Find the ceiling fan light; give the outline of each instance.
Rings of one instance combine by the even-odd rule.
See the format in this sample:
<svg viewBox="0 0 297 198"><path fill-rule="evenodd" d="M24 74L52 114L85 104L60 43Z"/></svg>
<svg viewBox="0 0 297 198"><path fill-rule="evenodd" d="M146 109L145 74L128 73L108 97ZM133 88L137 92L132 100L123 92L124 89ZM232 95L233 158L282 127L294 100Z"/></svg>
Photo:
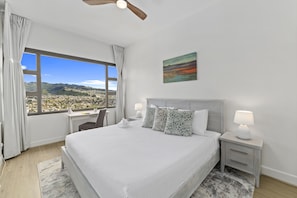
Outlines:
<svg viewBox="0 0 297 198"><path fill-rule="evenodd" d="M117 0L116 4L118 8L123 9L127 8L127 2L124 0Z"/></svg>

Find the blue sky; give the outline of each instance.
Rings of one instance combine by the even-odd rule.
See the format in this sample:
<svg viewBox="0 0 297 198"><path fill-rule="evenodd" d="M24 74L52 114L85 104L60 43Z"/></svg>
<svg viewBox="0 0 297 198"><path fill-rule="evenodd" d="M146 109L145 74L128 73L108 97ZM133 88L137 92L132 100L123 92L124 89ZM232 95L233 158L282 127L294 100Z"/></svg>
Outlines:
<svg viewBox="0 0 297 198"><path fill-rule="evenodd" d="M61 83L74 84L88 86L96 88L101 88L105 89L105 66L99 65L100 64L89 63L73 60L68 59L58 58L47 56L41 56L41 78L42 82L55 83ZM36 58L35 54L24 53L21 63L24 69L31 70L36 70ZM116 67L109 66L109 77L117 77ZM36 78L35 75L25 75L24 77L26 82L36 82ZM114 90L116 89L116 82L111 82L109 85L109 89Z"/></svg>

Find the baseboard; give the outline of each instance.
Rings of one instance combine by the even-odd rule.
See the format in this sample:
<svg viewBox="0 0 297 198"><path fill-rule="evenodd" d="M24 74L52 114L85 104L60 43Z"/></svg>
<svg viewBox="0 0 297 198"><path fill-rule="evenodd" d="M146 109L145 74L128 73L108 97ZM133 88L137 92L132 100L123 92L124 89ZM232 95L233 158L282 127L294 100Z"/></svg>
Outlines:
<svg viewBox="0 0 297 198"><path fill-rule="evenodd" d="M65 136L59 136L61 137L57 137L45 139L33 142L31 142L30 147L35 147L44 145L57 142L62 141L66 140L65 139Z"/></svg>
<svg viewBox="0 0 297 198"><path fill-rule="evenodd" d="M289 174L285 172L280 171L266 166L262 166L262 174L265 175L269 176L276 179L292 185L295 186L297 186L297 176L295 175Z"/></svg>

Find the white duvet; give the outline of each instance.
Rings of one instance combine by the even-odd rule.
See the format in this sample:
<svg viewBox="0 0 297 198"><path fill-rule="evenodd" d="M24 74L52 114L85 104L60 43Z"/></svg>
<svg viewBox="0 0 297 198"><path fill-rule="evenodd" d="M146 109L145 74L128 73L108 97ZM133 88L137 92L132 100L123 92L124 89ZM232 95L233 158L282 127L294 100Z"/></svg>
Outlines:
<svg viewBox="0 0 297 198"><path fill-rule="evenodd" d="M190 137L186 137L169 135L154 130L141 127L141 121L130 122L129 128L120 128L116 125L72 134L66 137L66 147L68 152L92 186L101 198L168 198L176 192L180 185L188 181L191 175L197 171L201 166L212 157L219 147L219 143L218 139L221 134L214 132L206 132L205 136L194 135Z"/></svg>

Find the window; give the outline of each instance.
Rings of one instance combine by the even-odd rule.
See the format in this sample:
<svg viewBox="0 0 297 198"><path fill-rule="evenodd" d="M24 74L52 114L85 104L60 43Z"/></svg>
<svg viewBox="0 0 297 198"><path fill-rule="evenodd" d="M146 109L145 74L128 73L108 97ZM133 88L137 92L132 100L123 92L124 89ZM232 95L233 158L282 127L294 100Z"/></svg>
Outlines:
<svg viewBox="0 0 297 198"><path fill-rule="evenodd" d="M45 113L66 111L69 107L73 110L84 110L98 108L115 107L116 101L117 77L117 71L115 65L111 63L107 63L88 59L47 52L33 49L26 49L21 62L23 68L26 91L27 108L28 108L30 114L40 114Z"/></svg>

